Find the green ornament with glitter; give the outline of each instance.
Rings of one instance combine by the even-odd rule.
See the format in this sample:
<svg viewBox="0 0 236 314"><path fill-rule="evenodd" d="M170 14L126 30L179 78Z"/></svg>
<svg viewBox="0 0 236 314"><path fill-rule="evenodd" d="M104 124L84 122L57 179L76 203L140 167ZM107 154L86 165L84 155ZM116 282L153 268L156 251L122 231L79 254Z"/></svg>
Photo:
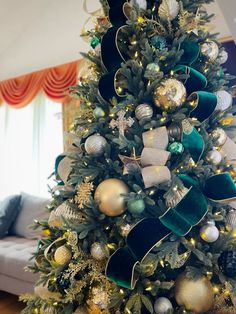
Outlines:
<svg viewBox="0 0 236 314"><path fill-rule="evenodd" d="M174 142L170 144L168 148L168 151L172 153L172 154L179 155L183 153L184 151L184 147L182 143L178 142Z"/></svg>

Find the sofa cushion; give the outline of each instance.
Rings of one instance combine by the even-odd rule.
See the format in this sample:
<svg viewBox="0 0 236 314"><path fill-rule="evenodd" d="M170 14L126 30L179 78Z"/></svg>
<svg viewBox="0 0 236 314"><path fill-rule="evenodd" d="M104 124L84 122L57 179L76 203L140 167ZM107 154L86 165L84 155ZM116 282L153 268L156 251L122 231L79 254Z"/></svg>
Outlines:
<svg viewBox="0 0 236 314"><path fill-rule="evenodd" d="M10 196L3 200L0 204L0 238L3 238L7 233L10 227L13 223L15 220L17 215L18 215L21 198L21 196L19 195L13 195L15 196Z"/></svg>
<svg viewBox="0 0 236 314"><path fill-rule="evenodd" d="M32 255L36 250L37 244L37 240L30 240L19 237L9 236L0 240L0 273L10 277L29 282L33 282L37 279L37 275L29 272L24 272L24 267L34 262L28 262Z"/></svg>
<svg viewBox="0 0 236 314"><path fill-rule="evenodd" d="M10 235L16 235L30 239L34 239L40 237L41 234L40 231L31 229L29 226L33 224L34 220L41 220L48 219L49 213L44 208L49 204L49 200L44 198L38 197L25 193L21 193L21 208L19 214L16 219L10 231Z"/></svg>

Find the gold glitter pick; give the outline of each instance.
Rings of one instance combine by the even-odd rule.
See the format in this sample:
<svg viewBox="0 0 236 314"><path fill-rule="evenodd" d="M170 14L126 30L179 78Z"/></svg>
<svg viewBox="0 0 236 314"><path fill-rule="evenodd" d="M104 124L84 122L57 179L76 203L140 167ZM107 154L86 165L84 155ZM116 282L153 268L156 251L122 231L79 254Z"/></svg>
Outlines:
<svg viewBox="0 0 236 314"><path fill-rule="evenodd" d="M79 208L82 209L84 205L88 204L90 200L91 193L94 189L94 187L93 183L85 180L85 182L81 183L78 187L77 189L77 193L75 197L75 201L78 205Z"/></svg>

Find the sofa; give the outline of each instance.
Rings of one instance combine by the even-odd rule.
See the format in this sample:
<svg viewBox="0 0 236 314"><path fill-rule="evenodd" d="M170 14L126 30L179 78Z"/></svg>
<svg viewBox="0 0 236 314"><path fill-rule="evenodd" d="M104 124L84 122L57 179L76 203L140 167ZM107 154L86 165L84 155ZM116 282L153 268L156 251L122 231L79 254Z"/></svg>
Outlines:
<svg viewBox="0 0 236 314"><path fill-rule="evenodd" d="M38 277L38 275L24 270L26 266L33 263L33 260L29 261L35 251L36 252L38 240L41 236L40 232L32 230L30 227L35 219L40 220L44 220L48 218L48 214L45 208L50 200L33 196L26 193L21 193L21 195L11 196L0 203L0 286L0 290L8 292L17 295L33 292L33 287Z"/></svg>

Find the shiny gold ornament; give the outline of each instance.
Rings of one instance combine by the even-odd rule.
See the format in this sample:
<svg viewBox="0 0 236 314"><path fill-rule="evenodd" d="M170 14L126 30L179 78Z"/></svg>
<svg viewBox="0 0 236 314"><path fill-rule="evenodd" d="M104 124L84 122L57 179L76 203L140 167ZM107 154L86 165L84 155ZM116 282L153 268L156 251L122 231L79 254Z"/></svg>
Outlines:
<svg viewBox="0 0 236 314"><path fill-rule="evenodd" d="M171 78L169 79L163 80L159 86L158 86L154 92L154 97L153 97L155 105L164 111L172 111L179 107L185 102L187 93L186 92L185 86L179 81L175 79Z"/></svg>
<svg viewBox="0 0 236 314"><path fill-rule="evenodd" d="M162 0L162 2L159 7L158 12L159 17L164 20L169 20L171 21L176 18L179 12L180 8L179 3L175 0Z"/></svg>
<svg viewBox="0 0 236 314"><path fill-rule="evenodd" d="M227 138L227 134L226 133L223 129L219 128L216 128L211 134L213 140L213 144L218 147L222 147L226 142Z"/></svg>
<svg viewBox="0 0 236 314"><path fill-rule="evenodd" d="M94 198L95 202L98 206L100 211L104 214L111 217L121 215L126 209L125 205L124 196L121 195L129 193L129 189L127 185L122 181L118 179L107 179L100 183L97 188L95 192Z"/></svg>
<svg viewBox="0 0 236 314"><path fill-rule="evenodd" d="M216 42L212 41L207 41L201 45L201 51L202 55L206 56L210 61L215 61L217 58L219 54L219 48Z"/></svg>
<svg viewBox="0 0 236 314"><path fill-rule="evenodd" d="M175 285L175 299L179 306L185 306L186 310L191 311L197 314L205 313L211 309L213 305L214 301L214 295L212 286L210 282L205 276L200 279L196 280L188 279L186 273L181 273L177 278Z"/></svg>
<svg viewBox="0 0 236 314"><path fill-rule="evenodd" d="M227 126L231 125L234 121L234 116L232 115L228 115L230 116L225 117L220 120L220 124L223 126Z"/></svg>
<svg viewBox="0 0 236 314"><path fill-rule="evenodd" d="M213 150L209 152L206 157L206 160L214 165L216 165L216 166L220 164L222 161L222 156L220 152L216 150Z"/></svg>
<svg viewBox="0 0 236 314"><path fill-rule="evenodd" d="M47 237L51 236L51 232L50 229L43 229L42 231L43 235Z"/></svg>
<svg viewBox="0 0 236 314"><path fill-rule="evenodd" d="M54 258L55 262L59 265L64 265L68 263L71 259L72 258L72 254L70 250L65 246L60 246L62 247L57 248L54 254Z"/></svg>

